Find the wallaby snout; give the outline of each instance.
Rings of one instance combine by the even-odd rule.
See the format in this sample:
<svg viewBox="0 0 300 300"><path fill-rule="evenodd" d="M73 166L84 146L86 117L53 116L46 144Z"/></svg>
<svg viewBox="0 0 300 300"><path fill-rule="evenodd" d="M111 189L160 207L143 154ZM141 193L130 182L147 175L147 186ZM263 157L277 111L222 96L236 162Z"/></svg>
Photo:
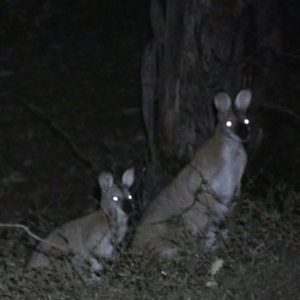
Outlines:
<svg viewBox="0 0 300 300"><path fill-rule="evenodd" d="M134 208L133 204L131 200L123 200L122 203L122 209L125 214L130 215L131 215L134 210Z"/></svg>
<svg viewBox="0 0 300 300"><path fill-rule="evenodd" d="M94 274L98 274L103 268L101 259L111 257L115 249L123 240L126 234L129 215L133 210L133 200L129 190L134 181L134 169L128 169L123 175L121 184L116 184L111 173L107 172L101 172L98 179L102 193L101 202L101 209L81 218L71 221L57 228L51 233L41 242L33 253L27 265L26 270L37 269L35 268L46 267L60 271L65 271L69 270L71 265L77 269L88 266Z"/></svg>
<svg viewBox="0 0 300 300"><path fill-rule="evenodd" d="M239 192L241 179L247 162L247 157L243 143L249 138L250 122L246 115L246 111L251 101L251 90L242 90L237 96L233 104L227 93L223 92L216 94L214 101L218 114L218 122L213 136L201 146L197 150L194 157L188 165L180 171L176 178L167 186L162 191L148 206L137 228L133 243L133 249L151 249L163 256L173 256L180 247L185 245L182 232L185 232L195 237L201 237L205 248L215 248L217 244L217 235L220 230L220 236L225 237L228 232L224 226L232 197Z"/></svg>

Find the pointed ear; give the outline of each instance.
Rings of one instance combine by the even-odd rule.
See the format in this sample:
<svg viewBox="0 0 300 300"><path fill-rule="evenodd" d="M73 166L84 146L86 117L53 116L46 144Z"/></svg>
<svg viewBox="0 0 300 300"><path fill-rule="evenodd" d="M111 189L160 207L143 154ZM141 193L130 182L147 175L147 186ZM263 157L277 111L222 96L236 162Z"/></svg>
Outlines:
<svg viewBox="0 0 300 300"><path fill-rule="evenodd" d="M131 187L134 181L134 168L129 168L131 169L126 170L123 175L122 178L122 183L128 187L129 188Z"/></svg>
<svg viewBox="0 0 300 300"><path fill-rule="evenodd" d="M225 112L229 109L231 108L231 100L229 96L226 92L220 92L215 95L214 100L215 105L219 113L223 114Z"/></svg>
<svg viewBox="0 0 300 300"><path fill-rule="evenodd" d="M111 186L112 186L114 182L112 174L108 172L101 172L98 178L98 180L100 187L103 192L107 192Z"/></svg>
<svg viewBox="0 0 300 300"><path fill-rule="evenodd" d="M251 101L252 93L250 89L245 89L240 91L235 100L235 107L245 112L249 105Z"/></svg>

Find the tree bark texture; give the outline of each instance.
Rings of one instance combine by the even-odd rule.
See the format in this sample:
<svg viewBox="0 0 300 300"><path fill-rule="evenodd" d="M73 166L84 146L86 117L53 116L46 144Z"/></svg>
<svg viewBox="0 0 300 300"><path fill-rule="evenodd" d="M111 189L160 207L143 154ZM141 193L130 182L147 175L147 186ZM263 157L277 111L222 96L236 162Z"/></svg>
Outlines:
<svg viewBox="0 0 300 300"><path fill-rule="evenodd" d="M280 49L279 15L275 1L267 0L259 1L225 0L151 0L150 9L150 15L153 37L143 53L141 74L143 113L149 141L149 159L147 163L147 173L146 198L150 199L159 191L169 178L173 175L191 158L195 149L211 136L215 127L214 109L212 102L214 95L220 90L225 90L233 99L242 88L251 87L257 98L264 88L264 81L269 68L266 64L272 64L272 53Z"/></svg>

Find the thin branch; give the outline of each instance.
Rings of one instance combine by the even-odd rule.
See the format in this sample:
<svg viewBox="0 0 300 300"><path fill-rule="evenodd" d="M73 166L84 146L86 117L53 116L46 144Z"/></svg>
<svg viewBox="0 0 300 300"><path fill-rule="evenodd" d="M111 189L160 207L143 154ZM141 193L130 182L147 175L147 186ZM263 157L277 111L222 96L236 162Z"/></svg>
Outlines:
<svg viewBox="0 0 300 300"><path fill-rule="evenodd" d="M85 164L98 174L98 170L99 171L89 158L88 158L83 154L81 152L76 145L63 130L58 124L41 110L41 109L34 105L30 103L28 103L25 97L18 95L17 94L18 101L19 101L28 109L32 112L36 114L43 119L47 121L55 132L65 140L69 145L74 154ZM4 96L10 96L10 94L4 94Z"/></svg>
<svg viewBox="0 0 300 300"><path fill-rule="evenodd" d="M19 228L24 230L28 235L37 240L41 242L49 245L53 247L57 248L61 250L64 248L56 244L50 242L45 239L43 239L38 236L31 231L30 232L29 228L24 225L20 224L13 224L7 223L9 224L1 223L0 222L0 227L15 228Z"/></svg>
<svg viewBox="0 0 300 300"><path fill-rule="evenodd" d="M94 170L92 171L98 172L97 168L95 166L86 156L82 154L76 145L62 129L63 128L59 127L57 123L56 123L40 109L32 104L28 103L27 102L22 100L23 104L28 107L31 111L37 114L43 118L49 121L49 122L51 126L54 130L56 132L65 140L66 140L72 150L75 154L75 155L79 157L81 161L82 161L86 164Z"/></svg>

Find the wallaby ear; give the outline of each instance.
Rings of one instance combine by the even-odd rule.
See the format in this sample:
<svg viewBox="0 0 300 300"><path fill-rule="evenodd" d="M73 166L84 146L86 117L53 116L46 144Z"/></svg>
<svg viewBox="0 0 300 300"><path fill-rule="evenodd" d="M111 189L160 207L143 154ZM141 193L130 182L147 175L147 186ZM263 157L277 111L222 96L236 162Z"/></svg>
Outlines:
<svg viewBox="0 0 300 300"><path fill-rule="evenodd" d="M250 89L245 89L240 91L235 100L235 107L245 112L249 105L251 101L252 93Z"/></svg>
<svg viewBox="0 0 300 300"><path fill-rule="evenodd" d="M229 96L226 92L220 92L215 95L214 100L215 105L219 113L223 114L225 112L229 109L231 108L231 100Z"/></svg>
<svg viewBox="0 0 300 300"><path fill-rule="evenodd" d="M129 168L131 169L126 170L123 175L122 178L122 183L128 187L129 188L131 187L134 181L134 168Z"/></svg>
<svg viewBox="0 0 300 300"><path fill-rule="evenodd" d="M103 192L107 192L111 186L112 186L114 182L112 174L108 172L101 172L98 178L98 180L100 187Z"/></svg>

